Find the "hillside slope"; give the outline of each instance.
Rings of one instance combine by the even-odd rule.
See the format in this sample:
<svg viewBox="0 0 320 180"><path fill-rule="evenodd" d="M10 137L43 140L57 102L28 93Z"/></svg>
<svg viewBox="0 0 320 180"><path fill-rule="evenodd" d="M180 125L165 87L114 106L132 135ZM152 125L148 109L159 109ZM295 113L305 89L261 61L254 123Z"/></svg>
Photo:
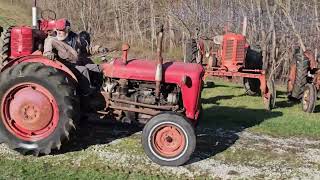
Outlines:
<svg viewBox="0 0 320 180"><path fill-rule="evenodd" d="M30 25L31 23L31 8L27 8L22 6L22 5L19 6L15 4L11 5L11 3L7 0L0 0L0 26L4 27L5 28L12 25Z"/></svg>

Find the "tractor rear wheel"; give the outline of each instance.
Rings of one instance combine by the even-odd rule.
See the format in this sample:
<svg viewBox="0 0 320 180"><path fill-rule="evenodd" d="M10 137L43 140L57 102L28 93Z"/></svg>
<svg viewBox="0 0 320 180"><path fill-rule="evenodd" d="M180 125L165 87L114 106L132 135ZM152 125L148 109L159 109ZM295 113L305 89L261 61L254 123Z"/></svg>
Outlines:
<svg viewBox="0 0 320 180"><path fill-rule="evenodd" d="M293 84L293 87L292 92L289 92L289 99L298 99L298 100L302 98L304 89L307 83L307 78L309 67L309 61L304 55L300 53L296 53L294 57L294 62L292 63L296 63L296 66L293 68L296 68L295 80Z"/></svg>
<svg viewBox="0 0 320 180"><path fill-rule="evenodd" d="M302 108L304 112L311 113L314 111L316 103L317 97L317 91L316 87L312 84L307 84L305 87L303 94L302 100Z"/></svg>
<svg viewBox="0 0 320 180"><path fill-rule="evenodd" d="M12 27L9 27L9 28L5 30L1 33L0 44L0 67L1 67L8 63L10 54L10 47L11 35L11 31Z"/></svg>
<svg viewBox="0 0 320 180"><path fill-rule="evenodd" d="M1 105L0 132L4 138L4 142L8 144L11 148L23 154L32 154L36 156L40 154L49 154L54 149L59 149L64 140L69 139L71 130L74 129L79 117L79 102L74 84L63 72L40 63L22 63L7 69L0 74L0 95Z"/></svg>
<svg viewBox="0 0 320 180"><path fill-rule="evenodd" d="M142 133L142 144L145 152L148 157L153 161L158 164L166 166L178 166L182 165L187 162L190 158L195 149L196 143L196 138L194 129L191 123L186 119L182 116L174 113L167 112L157 115L150 120L145 126Z"/></svg>
<svg viewBox="0 0 320 180"><path fill-rule="evenodd" d="M260 47L258 46L250 46L247 51L247 53L245 61L245 69L257 69L262 70L263 66L263 62L262 51ZM245 92L247 95L252 96L260 94L260 81L257 79L247 78L243 78L243 81Z"/></svg>

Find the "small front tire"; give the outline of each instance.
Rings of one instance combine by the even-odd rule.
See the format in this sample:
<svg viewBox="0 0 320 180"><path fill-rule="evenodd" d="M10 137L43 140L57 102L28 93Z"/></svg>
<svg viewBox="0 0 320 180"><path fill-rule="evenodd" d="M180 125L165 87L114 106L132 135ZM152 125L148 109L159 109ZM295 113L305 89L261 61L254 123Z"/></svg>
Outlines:
<svg viewBox="0 0 320 180"><path fill-rule="evenodd" d="M194 129L191 123L185 118L179 114L167 112L154 116L146 125L143 130L142 135L142 144L145 152L148 157L154 162L160 165L167 166L179 166L185 164L190 158L195 149L196 145L196 138Z"/></svg>

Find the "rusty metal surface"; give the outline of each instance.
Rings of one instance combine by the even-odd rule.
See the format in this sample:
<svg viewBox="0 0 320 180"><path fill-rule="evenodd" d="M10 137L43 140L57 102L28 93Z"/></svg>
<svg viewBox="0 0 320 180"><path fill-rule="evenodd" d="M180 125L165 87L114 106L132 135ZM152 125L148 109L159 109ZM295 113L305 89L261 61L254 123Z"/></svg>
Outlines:
<svg viewBox="0 0 320 180"><path fill-rule="evenodd" d="M288 80L287 85L287 92L290 93L293 91L294 84L296 77L297 66L296 63L292 63L289 68Z"/></svg>
<svg viewBox="0 0 320 180"><path fill-rule="evenodd" d="M109 94L105 92L101 92L101 93L105 99L106 103L106 108L110 107L111 104L112 106L115 102L119 103L123 103L138 106L149 108L163 110L176 110L178 109L178 105L172 106L151 105L149 104L141 103L128 100L116 98L111 98Z"/></svg>
<svg viewBox="0 0 320 180"><path fill-rule="evenodd" d="M130 48L130 46L126 43L122 45L122 59L124 64L127 64L128 56L128 52Z"/></svg>
<svg viewBox="0 0 320 180"><path fill-rule="evenodd" d="M314 54L311 50L307 50L304 52L304 56L309 60L310 64L310 68L313 69L317 68L318 64L318 63L315 58Z"/></svg>
<svg viewBox="0 0 320 180"><path fill-rule="evenodd" d="M229 33L224 35L223 43L221 53L221 66L227 68L229 72L230 71L236 72L242 67L243 67L245 56L245 51L246 53L245 46L246 40L244 36L240 34L237 34Z"/></svg>
<svg viewBox="0 0 320 180"><path fill-rule="evenodd" d="M314 77L313 82L316 87L316 88L319 92L320 88L320 70L317 70L314 75Z"/></svg>
<svg viewBox="0 0 320 180"><path fill-rule="evenodd" d="M122 103L130 104L132 105L144 107L155 109L166 110L173 110L178 109L178 106L162 106L152 105L141 103L125 100L119 99L111 99L111 101Z"/></svg>
<svg viewBox="0 0 320 180"><path fill-rule="evenodd" d="M155 75L156 85L156 91L155 89L156 98L160 99L160 85L162 80L163 72L163 66L162 68L163 62L162 52L163 38L163 33L164 29L162 24L158 37L157 52L157 67Z"/></svg>
<svg viewBox="0 0 320 180"><path fill-rule="evenodd" d="M177 106L163 106L153 105L135 102L129 100L121 99L111 98L110 94L105 92L101 92L101 93L105 99L106 105L105 109L111 109L118 110L135 112L150 115L155 115L161 112L162 111L174 111L178 110L179 107ZM108 112L106 111L99 111L99 113L104 114L108 114ZM139 106L139 108L137 107L131 107L127 105ZM124 105L122 107L121 104L123 104ZM124 104L127 104L126 107Z"/></svg>
<svg viewBox="0 0 320 180"><path fill-rule="evenodd" d="M259 70L254 72L261 72L258 74L250 73L238 72L222 71L216 70L218 71L206 71L205 75L206 77L209 76L218 76L223 77L225 76L240 77L253 78L258 79L262 76L265 76L265 71L263 70Z"/></svg>
<svg viewBox="0 0 320 180"><path fill-rule="evenodd" d="M110 106L109 107L109 108L117 110L127 111L141 113L141 114L145 114L154 116L160 113L162 111L157 111L152 109L144 108L139 108L125 107L112 105ZM104 114L109 114L109 112L105 111L97 111L97 113Z"/></svg>
<svg viewBox="0 0 320 180"><path fill-rule="evenodd" d="M49 90L42 86L41 85L29 82L25 82L16 85L11 88L5 93L4 97L1 102L2 112L1 111L2 121L6 127L12 134L21 139L28 141L34 141L41 140L51 135L57 126L59 121L59 111L58 104Z"/></svg>

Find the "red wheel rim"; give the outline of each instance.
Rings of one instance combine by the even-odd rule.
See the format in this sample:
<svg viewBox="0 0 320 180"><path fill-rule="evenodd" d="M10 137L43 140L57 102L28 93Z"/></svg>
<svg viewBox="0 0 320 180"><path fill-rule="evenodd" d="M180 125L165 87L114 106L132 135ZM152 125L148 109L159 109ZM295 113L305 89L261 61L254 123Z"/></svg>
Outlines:
<svg viewBox="0 0 320 180"><path fill-rule="evenodd" d="M6 91L1 103L1 114L3 123L9 132L21 139L28 141L37 141L45 138L49 136L54 131L57 126L59 119L59 112L58 105L55 99L51 93L47 89L42 86L38 84L27 82L29 83L22 83L15 86Z"/></svg>
<svg viewBox="0 0 320 180"><path fill-rule="evenodd" d="M152 136L152 141L155 152L160 155L164 157L170 158L178 156L184 151L186 143L186 138L184 134L181 129L171 124L166 124L164 125L159 126L161 127L156 128Z"/></svg>

